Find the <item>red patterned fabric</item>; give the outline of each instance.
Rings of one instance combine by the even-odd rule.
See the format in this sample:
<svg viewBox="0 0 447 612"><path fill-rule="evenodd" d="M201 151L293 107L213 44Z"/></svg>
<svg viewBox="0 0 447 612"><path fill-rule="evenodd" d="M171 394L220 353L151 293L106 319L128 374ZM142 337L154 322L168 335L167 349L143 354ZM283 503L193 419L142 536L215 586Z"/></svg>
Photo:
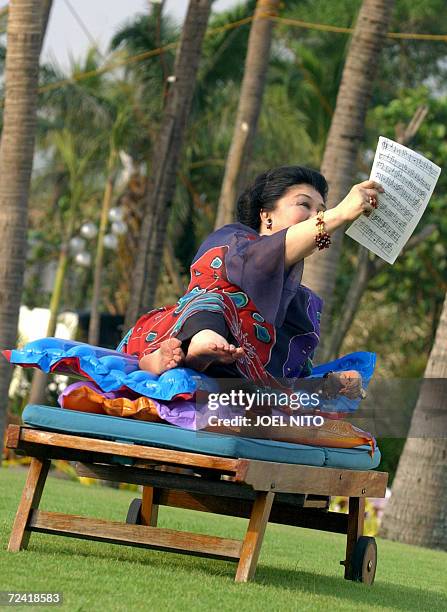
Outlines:
<svg viewBox="0 0 447 612"><path fill-rule="evenodd" d="M177 335L187 318L199 311L205 310L222 313L229 329L239 346L244 349L245 355L236 365L243 377L269 384L273 384L276 380L266 371L265 366L268 362L276 338L274 325L266 321L247 294L228 281L225 264L225 259L228 249L227 245L210 248L191 265L191 280L186 294L174 305L153 310L141 317L135 325L124 347L124 352L141 357L158 349L163 341Z"/></svg>

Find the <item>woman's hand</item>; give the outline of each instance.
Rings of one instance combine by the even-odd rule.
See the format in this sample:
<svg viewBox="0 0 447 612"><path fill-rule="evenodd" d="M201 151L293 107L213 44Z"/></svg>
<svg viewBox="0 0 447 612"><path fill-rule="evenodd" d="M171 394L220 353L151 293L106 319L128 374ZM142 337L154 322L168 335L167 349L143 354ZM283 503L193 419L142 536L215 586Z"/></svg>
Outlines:
<svg viewBox="0 0 447 612"><path fill-rule="evenodd" d="M329 373L325 378L325 390L330 397L336 397L340 395L343 395L350 399L365 398L365 394L362 388L362 378L359 372L354 370L348 370L350 371L334 372Z"/></svg>
<svg viewBox="0 0 447 612"><path fill-rule="evenodd" d="M354 370L340 372L340 376L339 380L342 385L340 392L341 395L344 395L350 399L354 399L362 397L362 378L359 372Z"/></svg>
<svg viewBox="0 0 447 612"><path fill-rule="evenodd" d="M377 207L378 197L378 193L384 193L383 187L378 183L372 180L368 180L353 186L347 196L340 202L336 208L346 222L354 221L362 214L369 216L373 210Z"/></svg>

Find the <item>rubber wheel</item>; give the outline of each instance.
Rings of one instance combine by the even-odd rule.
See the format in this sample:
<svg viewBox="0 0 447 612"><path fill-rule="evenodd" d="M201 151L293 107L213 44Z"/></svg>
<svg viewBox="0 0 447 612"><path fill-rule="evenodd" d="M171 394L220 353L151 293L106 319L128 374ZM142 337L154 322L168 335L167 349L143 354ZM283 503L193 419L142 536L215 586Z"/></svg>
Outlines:
<svg viewBox="0 0 447 612"><path fill-rule="evenodd" d="M362 582L369 585L373 584L375 577L377 562L377 547L375 539L374 537L360 536L355 546L352 561L352 567L353 575L352 580Z"/></svg>
<svg viewBox="0 0 447 612"><path fill-rule="evenodd" d="M136 525L141 524L141 512L142 500L139 498L134 498L130 504L129 507L126 519L126 523Z"/></svg>

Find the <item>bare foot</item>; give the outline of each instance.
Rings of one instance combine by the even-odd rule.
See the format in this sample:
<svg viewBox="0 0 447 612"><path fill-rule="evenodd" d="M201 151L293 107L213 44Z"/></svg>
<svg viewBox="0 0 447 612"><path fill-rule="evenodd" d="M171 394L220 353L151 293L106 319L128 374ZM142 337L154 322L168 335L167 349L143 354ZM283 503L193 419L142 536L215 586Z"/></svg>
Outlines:
<svg viewBox="0 0 447 612"><path fill-rule="evenodd" d="M162 342L159 349L149 354L142 357L139 362L140 369L148 371L154 374L159 375L168 370L180 366L185 356L181 348L181 341L176 338L171 338Z"/></svg>
<svg viewBox="0 0 447 612"><path fill-rule="evenodd" d="M241 348L229 343L223 336L211 330L206 329L200 331L192 337L185 360L185 365L198 371L203 371L210 365L215 362L220 363L232 363L244 355L244 350Z"/></svg>

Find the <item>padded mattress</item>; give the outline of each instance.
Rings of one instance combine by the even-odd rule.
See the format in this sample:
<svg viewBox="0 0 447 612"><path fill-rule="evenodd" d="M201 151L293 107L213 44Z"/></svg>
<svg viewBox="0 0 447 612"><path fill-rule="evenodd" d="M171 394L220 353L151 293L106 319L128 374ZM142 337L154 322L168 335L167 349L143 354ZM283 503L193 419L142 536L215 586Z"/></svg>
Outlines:
<svg viewBox="0 0 447 612"><path fill-rule="evenodd" d="M37 428L64 433L117 441L233 458L244 458L284 463L331 467L358 470L374 469L379 465L381 458L380 451L377 447L372 458L370 454L370 446L364 445L349 449L320 447L257 439L208 432L194 431L170 425L135 420L105 415L101 415L40 405L28 405L23 412L22 418L24 423Z"/></svg>

